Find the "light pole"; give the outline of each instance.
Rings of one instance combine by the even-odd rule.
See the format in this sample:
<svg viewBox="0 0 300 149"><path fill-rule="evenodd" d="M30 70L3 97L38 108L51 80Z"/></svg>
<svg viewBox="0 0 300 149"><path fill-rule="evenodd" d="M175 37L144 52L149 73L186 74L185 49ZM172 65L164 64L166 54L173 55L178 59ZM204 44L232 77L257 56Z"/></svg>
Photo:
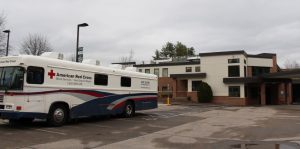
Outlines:
<svg viewBox="0 0 300 149"><path fill-rule="evenodd" d="M8 56L9 42L10 34L10 30L4 30L3 32L8 34L7 39L7 43L6 52L6 56Z"/></svg>
<svg viewBox="0 0 300 149"><path fill-rule="evenodd" d="M78 55L79 41L79 28L81 27L85 27L89 25L86 23L81 23L83 24L78 24L77 27L77 36L76 49L76 62L78 62Z"/></svg>

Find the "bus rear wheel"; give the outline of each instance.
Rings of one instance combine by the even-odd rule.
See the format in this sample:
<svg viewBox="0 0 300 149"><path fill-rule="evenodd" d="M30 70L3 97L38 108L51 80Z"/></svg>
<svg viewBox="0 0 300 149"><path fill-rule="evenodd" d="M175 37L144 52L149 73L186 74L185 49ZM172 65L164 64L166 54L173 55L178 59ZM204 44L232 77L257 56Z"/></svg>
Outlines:
<svg viewBox="0 0 300 149"><path fill-rule="evenodd" d="M48 117L47 121L49 125L57 127L57 126L61 126L65 124L67 120L68 116L68 113L66 107L62 105L55 105L51 107Z"/></svg>
<svg viewBox="0 0 300 149"><path fill-rule="evenodd" d="M127 118L132 117L135 115L135 110L134 103L130 101L127 101L125 104L124 111L123 112L123 116Z"/></svg>

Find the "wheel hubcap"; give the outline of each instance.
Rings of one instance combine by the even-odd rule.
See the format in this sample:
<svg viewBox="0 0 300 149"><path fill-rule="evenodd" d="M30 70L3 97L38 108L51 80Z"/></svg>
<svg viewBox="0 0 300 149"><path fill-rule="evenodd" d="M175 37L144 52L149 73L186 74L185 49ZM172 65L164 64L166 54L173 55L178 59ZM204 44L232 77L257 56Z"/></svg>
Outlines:
<svg viewBox="0 0 300 149"><path fill-rule="evenodd" d="M127 105L126 110L128 115L131 115L132 111L132 106L131 105Z"/></svg>
<svg viewBox="0 0 300 149"><path fill-rule="evenodd" d="M61 109L59 108L54 111L54 116L53 114L54 118L54 121L59 122L63 121L64 117L64 111Z"/></svg>

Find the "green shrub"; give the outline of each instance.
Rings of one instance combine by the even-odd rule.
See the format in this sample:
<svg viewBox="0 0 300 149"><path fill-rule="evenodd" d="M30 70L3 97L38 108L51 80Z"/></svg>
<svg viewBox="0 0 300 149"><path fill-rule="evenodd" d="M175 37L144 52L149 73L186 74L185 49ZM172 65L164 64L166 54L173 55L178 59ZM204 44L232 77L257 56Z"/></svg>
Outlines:
<svg viewBox="0 0 300 149"><path fill-rule="evenodd" d="M206 103L211 102L213 97L213 93L211 88L210 85L205 82L201 82L198 88L197 89L198 102L202 103Z"/></svg>

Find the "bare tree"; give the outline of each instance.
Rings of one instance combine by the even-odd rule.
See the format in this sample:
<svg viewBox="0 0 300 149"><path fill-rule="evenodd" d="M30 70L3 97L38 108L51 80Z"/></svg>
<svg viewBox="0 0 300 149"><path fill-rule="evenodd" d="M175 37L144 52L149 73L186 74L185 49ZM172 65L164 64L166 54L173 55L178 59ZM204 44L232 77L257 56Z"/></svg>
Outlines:
<svg viewBox="0 0 300 149"><path fill-rule="evenodd" d="M50 44L45 36L39 35L40 34L35 34L31 35L31 33L23 42L21 45L21 48L20 53L30 55L38 55L38 56L44 53L45 52L49 52L53 51Z"/></svg>
<svg viewBox="0 0 300 149"><path fill-rule="evenodd" d="M131 50L128 56L123 56L120 58L120 62L124 63L131 62L133 61L134 53L134 52L135 51Z"/></svg>
<svg viewBox="0 0 300 149"><path fill-rule="evenodd" d="M287 69L299 69L300 68L300 64L295 60L290 61L292 60L286 60L284 64L284 67Z"/></svg>
<svg viewBox="0 0 300 149"><path fill-rule="evenodd" d="M130 66L130 64L126 64L127 63L135 61L134 60L134 51L132 50L130 50L130 52L128 56L124 56L120 57L120 62L123 63L124 63L122 66L123 69Z"/></svg>

